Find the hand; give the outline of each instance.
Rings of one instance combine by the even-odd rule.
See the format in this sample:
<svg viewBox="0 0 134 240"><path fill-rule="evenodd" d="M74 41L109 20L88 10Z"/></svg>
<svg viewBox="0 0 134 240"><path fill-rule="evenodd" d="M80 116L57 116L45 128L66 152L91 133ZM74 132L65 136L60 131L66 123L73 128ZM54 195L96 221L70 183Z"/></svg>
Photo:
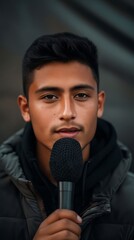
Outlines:
<svg viewBox="0 0 134 240"><path fill-rule="evenodd" d="M80 239L81 229L79 225L80 224L82 220L81 219L74 211L63 209L59 209L55 211L44 220L40 225L35 235L33 240L78 240Z"/></svg>

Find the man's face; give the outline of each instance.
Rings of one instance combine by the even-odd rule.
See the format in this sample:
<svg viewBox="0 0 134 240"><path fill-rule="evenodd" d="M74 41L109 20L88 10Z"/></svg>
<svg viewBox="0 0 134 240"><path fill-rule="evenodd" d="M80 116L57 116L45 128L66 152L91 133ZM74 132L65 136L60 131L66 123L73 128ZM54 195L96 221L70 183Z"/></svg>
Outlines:
<svg viewBox="0 0 134 240"><path fill-rule="evenodd" d="M33 81L29 88L29 96L28 101L22 96L19 97L19 103L22 113L23 117L26 122L31 121L37 141L38 150L47 154L47 152L51 152L53 145L58 139L66 137L73 138L77 140L80 144L83 150L83 157L87 159L87 155L89 152L89 143L92 139L95 133L96 129L97 117L101 117L103 112L104 98L104 92L97 93L97 85L92 73L91 69L86 65L76 62L63 63L57 62L59 63L50 63L41 67L41 68L34 70Z"/></svg>

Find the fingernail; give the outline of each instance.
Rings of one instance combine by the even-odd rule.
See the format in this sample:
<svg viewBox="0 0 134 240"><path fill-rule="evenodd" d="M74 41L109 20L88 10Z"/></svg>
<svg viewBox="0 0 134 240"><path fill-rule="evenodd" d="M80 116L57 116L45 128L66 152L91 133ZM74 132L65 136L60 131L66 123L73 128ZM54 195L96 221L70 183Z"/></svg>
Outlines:
<svg viewBox="0 0 134 240"><path fill-rule="evenodd" d="M77 214L77 219L79 223L82 223L82 218L78 215Z"/></svg>

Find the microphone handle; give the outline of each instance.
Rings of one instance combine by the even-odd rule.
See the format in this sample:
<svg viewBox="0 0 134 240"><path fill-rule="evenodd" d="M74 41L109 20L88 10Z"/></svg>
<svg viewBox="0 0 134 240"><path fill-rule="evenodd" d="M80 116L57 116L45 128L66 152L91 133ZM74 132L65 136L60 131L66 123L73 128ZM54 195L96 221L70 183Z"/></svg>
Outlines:
<svg viewBox="0 0 134 240"><path fill-rule="evenodd" d="M63 182L59 182L59 208L62 209L68 209L73 210L73 206L74 194L74 185L76 185L72 182L68 182L64 181Z"/></svg>

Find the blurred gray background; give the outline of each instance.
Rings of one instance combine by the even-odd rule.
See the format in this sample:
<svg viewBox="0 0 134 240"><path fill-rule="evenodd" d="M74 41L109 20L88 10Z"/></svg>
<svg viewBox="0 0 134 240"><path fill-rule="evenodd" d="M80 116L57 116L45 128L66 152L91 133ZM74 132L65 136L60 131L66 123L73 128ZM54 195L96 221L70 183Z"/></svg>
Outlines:
<svg viewBox="0 0 134 240"><path fill-rule="evenodd" d="M101 88L105 90L107 94L104 118L113 123L117 131L119 139L125 143L130 149L134 156L134 67L134 7L134 0L128 0L55 0L1 0L0 3L0 143L17 130L24 126L16 101L18 94L22 92L21 79L21 64L24 53L28 46L32 43L34 39L43 34L49 34L59 32L68 31L88 37L97 45L99 53ZM131 169L134 170L134 162Z"/></svg>

